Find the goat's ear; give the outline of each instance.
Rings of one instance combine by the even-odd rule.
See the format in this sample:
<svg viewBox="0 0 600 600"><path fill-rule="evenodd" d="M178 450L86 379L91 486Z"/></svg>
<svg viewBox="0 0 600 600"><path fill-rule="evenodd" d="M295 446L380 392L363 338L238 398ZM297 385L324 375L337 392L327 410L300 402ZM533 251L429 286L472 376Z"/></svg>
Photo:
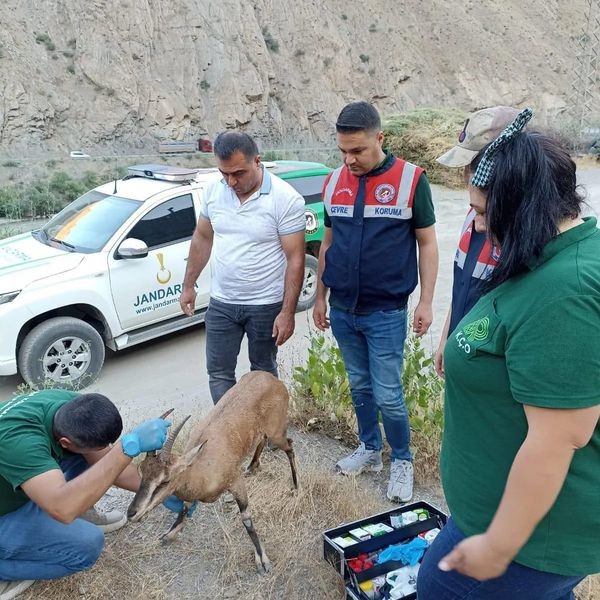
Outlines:
<svg viewBox="0 0 600 600"><path fill-rule="evenodd" d="M204 440L203 442L187 451L184 455L181 456L178 462L183 468L189 467L196 459L202 450L207 440Z"/></svg>

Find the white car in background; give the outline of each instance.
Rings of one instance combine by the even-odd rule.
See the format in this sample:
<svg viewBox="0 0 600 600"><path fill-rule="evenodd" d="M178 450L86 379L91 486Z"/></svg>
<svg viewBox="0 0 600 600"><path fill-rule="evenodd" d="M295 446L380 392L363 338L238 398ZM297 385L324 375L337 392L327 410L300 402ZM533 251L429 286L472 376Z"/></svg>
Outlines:
<svg viewBox="0 0 600 600"><path fill-rule="evenodd" d="M191 238L198 218L201 188L221 175L217 169L189 169L158 165L138 165L129 168L129 174L122 179L96 187L71 203L40 229L0 241L0 376L18 373L30 384L45 382L58 386L84 387L96 379L104 363L105 347L117 351L170 333L203 321L210 294L210 269L205 269L197 282L196 312L192 318L182 314L179 303ZM301 308L312 306L316 289L314 268L307 267ZM288 174L303 165L282 162L271 167L276 174L280 170ZM323 184L322 180L304 179L316 188Z"/></svg>

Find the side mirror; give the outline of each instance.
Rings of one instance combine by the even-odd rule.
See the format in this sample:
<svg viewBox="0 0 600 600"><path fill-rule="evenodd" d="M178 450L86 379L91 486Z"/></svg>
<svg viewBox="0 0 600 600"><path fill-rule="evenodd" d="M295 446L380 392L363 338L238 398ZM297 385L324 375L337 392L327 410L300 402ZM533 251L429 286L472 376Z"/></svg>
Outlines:
<svg viewBox="0 0 600 600"><path fill-rule="evenodd" d="M148 257L148 248L145 242L135 238L126 238L119 246L117 250L117 254L120 258L127 259L136 259Z"/></svg>

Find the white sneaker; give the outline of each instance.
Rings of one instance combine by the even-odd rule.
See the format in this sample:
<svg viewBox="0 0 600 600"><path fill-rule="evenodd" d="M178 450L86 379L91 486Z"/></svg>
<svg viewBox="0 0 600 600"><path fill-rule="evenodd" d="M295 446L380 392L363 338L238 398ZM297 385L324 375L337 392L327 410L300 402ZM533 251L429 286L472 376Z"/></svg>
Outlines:
<svg viewBox="0 0 600 600"><path fill-rule="evenodd" d="M380 450L370 450L366 449L365 444L361 442L360 446L350 455L337 462L336 467L337 471L345 475L357 475L365 471L370 471L379 472L383 469L383 465Z"/></svg>
<svg viewBox="0 0 600 600"><path fill-rule="evenodd" d="M116 510L104 512L100 511L94 507L93 507L79 517L97 526L106 534L117 530L123 527L127 520L126 514Z"/></svg>
<svg viewBox="0 0 600 600"><path fill-rule="evenodd" d="M35 583L35 580L21 580L19 581L0 581L0 600L10 600L18 596Z"/></svg>
<svg viewBox="0 0 600 600"><path fill-rule="evenodd" d="M398 503L408 502L412 498L413 492L413 466L412 462L404 460L393 460L390 469L390 477L388 485L387 496L390 501Z"/></svg>

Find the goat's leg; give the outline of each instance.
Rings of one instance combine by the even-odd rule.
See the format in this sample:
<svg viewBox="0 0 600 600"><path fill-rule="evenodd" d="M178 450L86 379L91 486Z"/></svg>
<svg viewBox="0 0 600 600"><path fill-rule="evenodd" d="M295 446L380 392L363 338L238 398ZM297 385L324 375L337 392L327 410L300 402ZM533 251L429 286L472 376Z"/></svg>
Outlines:
<svg viewBox="0 0 600 600"><path fill-rule="evenodd" d="M161 541L164 543L173 541L176 537L178 533L182 530L185 522L185 519L191 506L191 503L184 503L184 506L182 510L178 515L176 520L168 532L167 532L161 536Z"/></svg>
<svg viewBox="0 0 600 600"><path fill-rule="evenodd" d="M296 467L295 454L292 445L293 442L292 439L284 436L276 438L270 438L274 446L284 451L288 458L290 465L293 483L295 489L297 490L298 488L297 468Z"/></svg>
<svg viewBox="0 0 600 600"><path fill-rule="evenodd" d="M266 436L264 436L258 444L252 459L246 471L247 474L254 474L260 467L260 458L264 448L266 441Z"/></svg>
<svg viewBox="0 0 600 600"><path fill-rule="evenodd" d="M265 574L271 569L271 563L264 550L259 539L253 524L251 516L248 510L248 497L246 487L243 478L241 476L231 485L230 490L238 505L244 526L254 545L255 549L255 560L257 571L261 574Z"/></svg>

